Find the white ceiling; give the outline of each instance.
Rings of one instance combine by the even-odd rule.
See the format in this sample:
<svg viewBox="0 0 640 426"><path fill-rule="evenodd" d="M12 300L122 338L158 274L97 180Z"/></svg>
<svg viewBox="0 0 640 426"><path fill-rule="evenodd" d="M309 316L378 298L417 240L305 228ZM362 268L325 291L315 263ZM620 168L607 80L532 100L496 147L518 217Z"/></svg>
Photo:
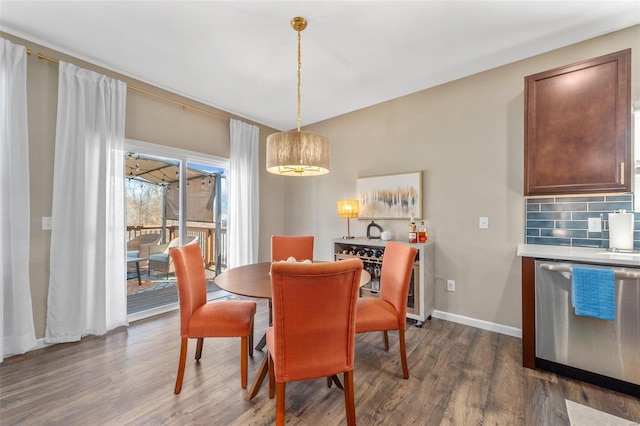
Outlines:
<svg viewBox="0 0 640 426"><path fill-rule="evenodd" d="M138 1L0 1L0 30L52 48L277 129L286 130L296 127L297 35L288 22L295 16L305 16L309 25L302 33L302 125L313 123L554 49L640 23L640 0L568 1L485 0L455 1Z"/></svg>

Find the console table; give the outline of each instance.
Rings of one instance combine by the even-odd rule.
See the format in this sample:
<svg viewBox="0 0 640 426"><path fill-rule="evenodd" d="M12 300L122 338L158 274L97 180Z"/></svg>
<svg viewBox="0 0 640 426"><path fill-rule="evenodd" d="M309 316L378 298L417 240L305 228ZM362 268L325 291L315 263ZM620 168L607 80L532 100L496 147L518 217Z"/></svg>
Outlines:
<svg viewBox="0 0 640 426"><path fill-rule="evenodd" d="M404 244L416 247L418 251L414 263L407 305L407 317L416 320L416 326L420 327L426 319L430 319L434 308L435 275L434 242L420 243L411 243L399 241ZM357 238L351 239L335 238L333 242L334 259L338 260L355 257L359 258L363 261L365 270L371 275L371 282L361 288L361 297L378 297L379 287L379 277L383 259L384 251L387 241L376 239Z"/></svg>

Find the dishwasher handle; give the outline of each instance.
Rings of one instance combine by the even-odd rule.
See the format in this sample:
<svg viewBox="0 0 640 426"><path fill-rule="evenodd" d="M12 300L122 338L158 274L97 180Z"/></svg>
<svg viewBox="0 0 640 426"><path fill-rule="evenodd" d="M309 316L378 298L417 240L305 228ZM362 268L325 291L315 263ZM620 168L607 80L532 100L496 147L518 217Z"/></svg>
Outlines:
<svg viewBox="0 0 640 426"><path fill-rule="evenodd" d="M557 264L541 263L540 268L545 270L557 272L571 273L573 267L562 264ZM635 272L629 271L612 269L614 270L614 275L616 279L640 279L640 272Z"/></svg>

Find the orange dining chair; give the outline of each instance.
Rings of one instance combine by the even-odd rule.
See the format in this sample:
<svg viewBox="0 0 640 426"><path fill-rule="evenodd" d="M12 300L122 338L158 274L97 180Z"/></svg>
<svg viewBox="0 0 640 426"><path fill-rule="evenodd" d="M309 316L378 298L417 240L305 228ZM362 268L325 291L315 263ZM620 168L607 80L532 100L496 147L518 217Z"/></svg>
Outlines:
<svg viewBox="0 0 640 426"><path fill-rule="evenodd" d="M203 261L199 244L190 244L177 248L173 248L170 252L173 262L177 281L180 309L180 328L181 344L179 364L174 393L180 393L184 376L188 343L189 338L197 339L195 358L198 362L201 357L204 338L215 337L241 337L241 379L242 389L247 387L248 356L253 356L253 334L254 318L256 311L256 303L252 301L242 301L238 300L207 303L206 277Z"/></svg>
<svg viewBox="0 0 640 426"><path fill-rule="evenodd" d="M389 350L388 330L398 330L400 354L404 379L409 379L405 341L406 314L408 293L412 271L417 249L411 246L397 242L388 242L384 251L384 255L381 269L379 298L359 298L357 307L356 333L383 331L383 342L385 350Z"/></svg>
<svg viewBox="0 0 640 426"><path fill-rule="evenodd" d="M293 257L298 261L309 260L313 260L314 240L314 236L294 236L272 235L271 240L271 261L274 262L286 261L289 257ZM268 320L269 326L272 322L272 303L270 299L268 302ZM255 348L261 351L266 343L264 336Z"/></svg>
<svg viewBox="0 0 640 426"><path fill-rule="evenodd" d="M356 310L360 278L363 266L361 259L348 259L342 261L307 264L279 262L271 264L271 278L273 309L273 325L267 329L267 341L269 361L269 398L276 397L276 425L285 425L285 383L332 376L343 372L346 418L349 425L356 425L353 378Z"/></svg>
<svg viewBox="0 0 640 426"><path fill-rule="evenodd" d="M285 261L290 257L294 258L298 261L302 261L306 259L313 260L314 242L314 236L289 236L273 235L271 239L271 258L272 262Z"/></svg>

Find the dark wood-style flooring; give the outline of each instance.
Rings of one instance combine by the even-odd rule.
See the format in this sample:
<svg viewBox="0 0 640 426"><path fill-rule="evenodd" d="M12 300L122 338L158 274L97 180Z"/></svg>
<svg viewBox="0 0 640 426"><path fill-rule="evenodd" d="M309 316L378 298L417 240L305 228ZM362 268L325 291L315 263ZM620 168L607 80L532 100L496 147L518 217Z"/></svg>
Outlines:
<svg viewBox="0 0 640 426"><path fill-rule="evenodd" d="M178 313L172 312L136 322L101 337L86 337L81 342L57 345L5 359L0 365L0 425L273 425L276 401L268 399L268 383L264 384L256 398L245 402L239 374L239 339L206 339L200 364L194 361L195 342L191 342L182 394L173 395L179 350ZM383 351L380 333L361 334L356 337L355 392L357 418L359 425L569 425L565 399L640 423L640 400L632 397L544 372L528 370L521 366L521 339L433 318L421 328L407 325L407 343L410 379L401 378L396 334L390 334L391 347L388 352ZM290 425L339 425L345 423L343 393L335 387L328 388L324 379L287 384L286 417ZM256 320L256 340L264 331L267 319L266 302L261 301ZM249 380L253 379L264 353L256 352L250 363Z"/></svg>

